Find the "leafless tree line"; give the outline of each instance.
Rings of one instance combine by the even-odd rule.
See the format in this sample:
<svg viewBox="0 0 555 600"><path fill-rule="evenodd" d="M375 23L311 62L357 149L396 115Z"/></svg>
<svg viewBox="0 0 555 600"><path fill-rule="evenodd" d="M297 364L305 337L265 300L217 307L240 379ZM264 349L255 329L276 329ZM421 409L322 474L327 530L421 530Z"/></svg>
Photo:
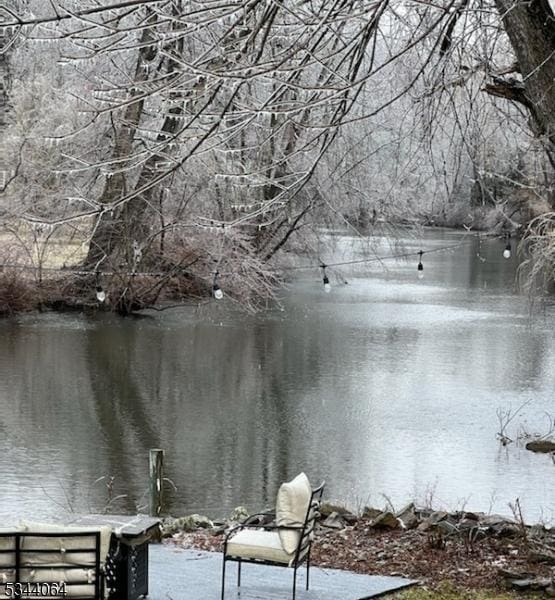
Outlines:
<svg viewBox="0 0 555 600"><path fill-rule="evenodd" d="M553 79L555 43L552 10L547 0L525 3L454 1L439 2L371 0L294 1L254 0L187 2L182 0L74 1L20 1L14 10L3 7L4 51L12 53L21 75L36 89L21 90L12 103L17 119L7 143L13 165L4 183L6 221L59 231L89 241L81 267L84 271L119 273L118 302L124 312L153 301L165 286L184 278L201 294L217 270L237 295L268 297L275 280L267 261L292 242L308 245L310 236L301 234L328 215L343 216L354 204L370 223L409 208L419 218L419 205L408 201L426 189L431 197L457 198L472 179L473 202L504 206L506 191L498 174L500 155L488 140L507 139L504 163L513 164L520 148L523 161L500 174L548 211L553 205L554 98ZM129 291L140 272L164 273L145 302ZM530 163L539 163L545 181L527 179ZM56 64L56 73L45 76L39 67ZM505 228L512 228L511 212L505 212ZM374 169L370 185L364 172Z"/></svg>

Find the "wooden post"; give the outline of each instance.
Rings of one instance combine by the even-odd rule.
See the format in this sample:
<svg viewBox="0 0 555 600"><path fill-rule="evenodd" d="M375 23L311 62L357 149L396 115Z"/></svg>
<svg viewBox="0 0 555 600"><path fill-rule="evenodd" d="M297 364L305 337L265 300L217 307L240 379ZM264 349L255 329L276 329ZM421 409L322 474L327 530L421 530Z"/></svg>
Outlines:
<svg viewBox="0 0 555 600"><path fill-rule="evenodd" d="M151 449L149 453L149 514L153 517L157 517L161 514L163 499L163 473L164 451L163 449Z"/></svg>

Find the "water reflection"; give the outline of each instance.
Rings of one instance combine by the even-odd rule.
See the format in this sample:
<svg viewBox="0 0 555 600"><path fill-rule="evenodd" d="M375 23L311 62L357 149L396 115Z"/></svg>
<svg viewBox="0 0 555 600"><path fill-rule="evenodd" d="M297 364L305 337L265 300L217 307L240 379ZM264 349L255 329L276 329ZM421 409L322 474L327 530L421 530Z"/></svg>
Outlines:
<svg viewBox="0 0 555 600"><path fill-rule="evenodd" d="M433 495L437 503L452 508L465 502L474 509L508 511L508 502L519 496L530 519L554 516L555 470L548 457L533 455L515 446L500 454L495 436L498 426L495 409L530 401L519 421L531 429L541 427L542 411L554 411L552 395L555 384L554 316L529 319L526 301L514 289L514 261L504 261L498 242L481 242L473 237L457 252L424 254L425 280L417 281L416 263L404 261L341 271L349 285L334 283L333 294L323 294L318 271L306 273L284 293L283 309L251 317L231 312L222 303L197 311L190 309L130 321L103 315L96 317L45 315L0 322L0 462L3 478L0 512L4 523L24 515L54 517L64 510L99 510L110 498L104 476L115 476L112 496L123 494L110 509L133 510L145 506L148 448L163 447L167 452L167 473L179 490L168 492L171 512L199 511L218 516L241 503L255 509L273 501L279 483L304 468L313 481L327 479L329 495L356 504L383 503L382 493L398 504L412 498ZM432 249L460 239L459 233L430 232L424 240L405 240L406 249ZM351 257L357 250L348 238L338 238L336 258Z"/></svg>

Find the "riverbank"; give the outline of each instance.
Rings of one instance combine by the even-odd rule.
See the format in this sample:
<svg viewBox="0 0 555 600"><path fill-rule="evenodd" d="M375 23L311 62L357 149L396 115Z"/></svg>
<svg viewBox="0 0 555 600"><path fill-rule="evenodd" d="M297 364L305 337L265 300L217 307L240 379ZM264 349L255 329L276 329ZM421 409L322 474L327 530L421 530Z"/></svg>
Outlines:
<svg viewBox="0 0 555 600"><path fill-rule="evenodd" d="M555 597L555 531L542 525L528 526L518 519L512 520L496 515L470 512L449 512L418 508L411 504L398 513L367 508L360 517L339 506L324 504L311 555L314 564L323 567L343 569L362 574L400 576L420 580L423 590L403 593L402 597L411 600L430 598L491 598L509 593L534 592L547 597ZM166 537L165 541L182 547L221 552L225 531L245 513L239 509L228 521L214 522L197 515L166 521L164 529Z"/></svg>
<svg viewBox="0 0 555 600"><path fill-rule="evenodd" d="M210 259L191 248L186 260L176 260L168 247L169 257L155 256L149 261L142 260L139 271L123 262L117 266L106 263L96 274L90 266L85 266L87 244L85 233L81 232L82 243L77 243L74 237L58 235L39 242L28 233L10 238L0 236L0 317L8 317L24 313L49 311L93 313L99 311L110 311L124 316L150 308L159 310L182 305L199 305L212 301L214 270ZM292 265L288 262L295 253L294 249L285 259L285 264L267 263L251 256L239 269L228 265L226 274L222 266L222 274L218 282L225 294L237 304L252 310L266 306L291 272ZM367 246L368 241L387 240L387 247L408 233L406 248L423 237L425 230L434 237L441 230L454 234L471 231L468 227L459 226L449 227L439 223L399 222L383 223L360 228L361 251L367 255L371 264L374 259ZM503 247L499 241L499 231L494 228L480 235L480 241L494 240L498 245L495 252L500 253ZM321 230L333 234L328 237L334 240L329 246L326 253L333 256L337 250L335 236L339 231ZM359 257L358 250L351 250L357 264ZM304 245L295 249L303 257ZM412 253L416 261L418 248ZM240 274L248 270L248 278ZM341 274L338 279L345 282L345 277ZM383 255L391 254L388 248Z"/></svg>

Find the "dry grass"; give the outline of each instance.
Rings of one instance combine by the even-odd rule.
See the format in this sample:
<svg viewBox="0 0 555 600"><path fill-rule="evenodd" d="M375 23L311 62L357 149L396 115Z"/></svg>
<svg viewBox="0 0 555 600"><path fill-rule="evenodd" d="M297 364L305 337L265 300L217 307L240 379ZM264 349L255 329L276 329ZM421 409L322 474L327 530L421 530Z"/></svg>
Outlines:
<svg viewBox="0 0 555 600"><path fill-rule="evenodd" d="M473 591L461 589L455 587L449 583L446 582L439 585L436 589L432 590L424 587L415 587L395 594L389 597L396 600L516 600L523 597L515 593L498 593L491 591ZM541 597L538 595L533 595L529 594L525 597L530 600Z"/></svg>
<svg viewBox="0 0 555 600"><path fill-rule="evenodd" d="M3 263L14 264L30 267L41 267L47 269L55 269L78 265L86 257L87 247L85 236L77 239L75 235L69 236L62 232L46 235L38 233L27 228L12 229L4 227L0 234L0 249Z"/></svg>

